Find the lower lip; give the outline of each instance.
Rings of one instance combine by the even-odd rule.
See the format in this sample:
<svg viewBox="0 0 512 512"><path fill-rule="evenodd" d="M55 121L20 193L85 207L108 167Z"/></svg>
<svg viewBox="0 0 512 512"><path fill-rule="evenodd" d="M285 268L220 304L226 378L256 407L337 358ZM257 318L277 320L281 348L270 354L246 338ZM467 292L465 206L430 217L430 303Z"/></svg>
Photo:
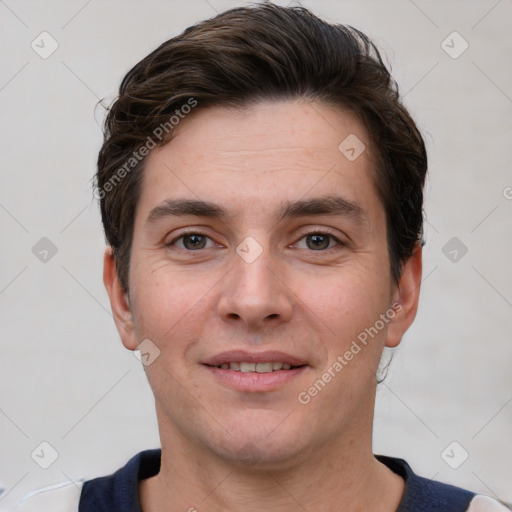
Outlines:
<svg viewBox="0 0 512 512"><path fill-rule="evenodd" d="M205 368L211 372L216 379L234 389L246 392L262 392L274 390L293 380L303 373L308 368L306 365L294 369L286 370L279 370L266 373L249 372L245 373L244 372L218 368L205 365Z"/></svg>

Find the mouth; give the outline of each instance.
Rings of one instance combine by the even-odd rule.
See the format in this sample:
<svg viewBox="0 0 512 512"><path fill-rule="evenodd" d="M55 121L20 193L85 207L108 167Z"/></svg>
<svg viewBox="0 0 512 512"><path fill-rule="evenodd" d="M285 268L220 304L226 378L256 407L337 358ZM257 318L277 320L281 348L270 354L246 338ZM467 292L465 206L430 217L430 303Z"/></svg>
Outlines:
<svg viewBox="0 0 512 512"><path fill-rule="evenodd" d="M269 373L282 370L293 370L306 365L300 365L292 366L291 364L282 362L262 362L258 363L233 361L231 362L225 362L212 367L224 370L228 370L246 373Z"/></svg>
<svg viewBox="0 0 512 512"><path fill-rule="evenodd" d="M202 364L214 377L221 384L230 388L246 392L261 392L279 389L300 375L310 367L306 361L298 357L280 352L249 353L245 351L233 351L223 353L206 360Z"/></svg>

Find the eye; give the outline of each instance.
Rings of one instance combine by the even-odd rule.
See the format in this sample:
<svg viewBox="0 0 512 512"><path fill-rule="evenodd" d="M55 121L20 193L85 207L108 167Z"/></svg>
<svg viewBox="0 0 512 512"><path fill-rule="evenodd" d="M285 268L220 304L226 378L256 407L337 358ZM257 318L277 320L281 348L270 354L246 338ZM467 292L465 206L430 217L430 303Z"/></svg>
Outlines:
<svg viewBox="0 0 512 512"><path fill-rule="evenodd" d="M213 240L209 237L200 233L192 232L188 233L185 233L174 239L166 245L169 246L176 246L181 249L191 251L193 251L213 247L214 245ZM207 248L208 240L210 244Z"/></svg>
<svg viewBox="0 0 512 512"><path fill-rule="evenodd" d="M298 245L298 248L302 249L306 248L315 251L321 251L332 248L336 245L344 245L340 240L333 235L328 233L320 232L312 232L305 235L299 240L298 244L303 240L305 240L306 247L302 247ZM333 240L335 243L331 243Z"/></svg>

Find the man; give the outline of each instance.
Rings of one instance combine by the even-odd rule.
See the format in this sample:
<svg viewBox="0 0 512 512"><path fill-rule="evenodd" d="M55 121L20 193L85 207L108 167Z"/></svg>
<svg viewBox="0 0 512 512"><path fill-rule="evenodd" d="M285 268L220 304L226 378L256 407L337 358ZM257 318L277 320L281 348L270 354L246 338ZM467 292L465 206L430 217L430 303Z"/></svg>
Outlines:
<svg viewBox="0 0 512 512"><path fill-rule="evenodd" d="M351 27L328 25L303 8L282 8L265 3L257 7L234 9L190 28L153 51L127 74L106 120L105 140L98 159L97 190L108 245L104 261L104 280L121 340L128 350L139 350L155 400L162 449L140 453L114 475L84 482L79 499L79 512L270 511L498 511L507 509L495 500L416 476L405 461L372 453L372 424L379 364L384 347L396 347L416 316L421 278L422 190L428 165L423 139L399 99L396 87L369 38Z"/></svg>

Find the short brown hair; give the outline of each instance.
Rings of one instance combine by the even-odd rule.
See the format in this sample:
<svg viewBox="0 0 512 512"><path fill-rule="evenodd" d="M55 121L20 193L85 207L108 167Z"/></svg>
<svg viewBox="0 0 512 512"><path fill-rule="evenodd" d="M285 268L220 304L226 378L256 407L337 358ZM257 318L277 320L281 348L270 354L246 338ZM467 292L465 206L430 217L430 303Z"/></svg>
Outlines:
<svg viewBox="0 0 512 512"><path fill-rule="evenodd" d="M395 283L400 279L402 263L410 257L417 242L421 240L423 221L423 189L427 168L427 156L424 142L414 122L400 101L398 87L383 62L378 50L366 35L351 26L329 24L302 7L281 8L269 2L252 7L234 8L186 29L182 34L168 40L134 66L122 80L117 98L111 106L105 120L103 145L99 153L95 182L107 243L112 247L121 283L126 291L129 287L129 267L135 215L145 160L140 154L150 138L155 146L170 141L172 130L155 142L155 134L161 126L169 126L169 119L194 100L197 109L213 105L240 107L258 101L301 98L320 101L354 111L368 131L376 165L373 171L376 188L386 212L387 235L391 275Z"/></svg>

